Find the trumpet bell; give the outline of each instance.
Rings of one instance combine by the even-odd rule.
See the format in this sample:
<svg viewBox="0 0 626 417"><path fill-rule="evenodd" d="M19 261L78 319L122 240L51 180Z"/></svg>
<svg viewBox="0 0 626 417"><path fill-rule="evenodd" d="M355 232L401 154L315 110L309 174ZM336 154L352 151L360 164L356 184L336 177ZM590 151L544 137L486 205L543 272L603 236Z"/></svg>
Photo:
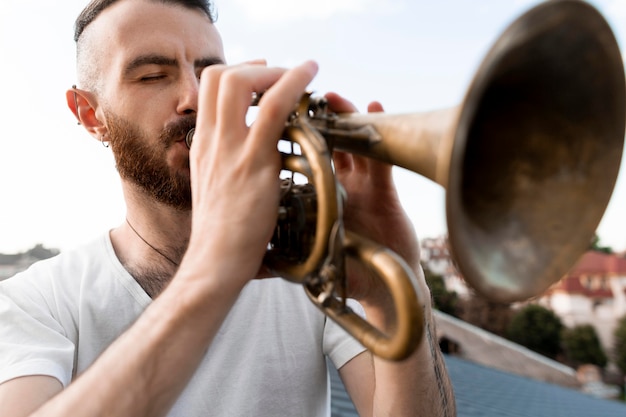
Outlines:
<svg viewBox="0 0 626 417"><path fill-rule="evenodd" d="M510 26L494 45L477 72L462 109L455 134L447 187L447 212L449 239L455 258L469 283L479 292L495 301L508 302L525 299L540 294L567 272L588 247L610 199L619 169L624 142L626 110L624 68L620 50L606 21L594 8L580 1L545 2L531 10Z"/></svg>

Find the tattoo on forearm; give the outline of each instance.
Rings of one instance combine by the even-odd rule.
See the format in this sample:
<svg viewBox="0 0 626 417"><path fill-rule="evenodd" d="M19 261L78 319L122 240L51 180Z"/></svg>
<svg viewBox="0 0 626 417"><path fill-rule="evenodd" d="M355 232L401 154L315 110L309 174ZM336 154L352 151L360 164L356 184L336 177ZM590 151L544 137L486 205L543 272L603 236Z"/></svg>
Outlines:
<svg viewBox="0 0 626 417"><path fill-rule="evenodd" d="M445 364L441 353L437 346L437 342L433 337L432 325L433 327L434 325L432 318L431 320L426 320L426 327L425 325L426 336L432 359L433 357L433 368L440 397L442 412L441 416L448 417L452 417L456 415L456 407L451 384L446 372L444 370Z"/></svg>

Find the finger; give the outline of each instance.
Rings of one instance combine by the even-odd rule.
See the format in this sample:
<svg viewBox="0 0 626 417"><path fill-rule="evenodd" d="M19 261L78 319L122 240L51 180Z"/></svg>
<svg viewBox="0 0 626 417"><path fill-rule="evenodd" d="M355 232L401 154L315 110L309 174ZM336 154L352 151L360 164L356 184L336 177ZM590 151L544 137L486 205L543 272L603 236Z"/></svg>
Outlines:
<svg viewBox="0 0 626 417"><path fill-rule="evenodd" d="M268 86L259 104L259 109L255 122L251 127L251 135L260 139L258 143L251 144L251 152L260 151L261 147L268 149L266 141L270 141L273 145L277 144L285 127L285 123L288 117L294 110L296 105L301 98L307 86L318 72L318 65L313 61L308 61L285 72L276 82Z"/></svg>
<svg viewBox="0 0 626 417"><path fill-rule="evenodd" d="M361 156L354 155L353 162L354 170L366 175L372 184L387 184L391 178L393 165L370 158Z"/></svg>
<svg viewBox="0 0 626 417"><path fill-rule="evenodd" d="M246 118L252 99L253 93L266 90L278 81L287 71L286 69L274 67L270 68L264 66L248 65L230 68L221 75L220 86L217 99L217 121L224 124L228 129L248 129L246 122Z"/></svg>
<svg viewBox="0 0 626 417"><path fill-rule="evenodd" d="M385 164L372 159L358 156L354 156L354 165L357 170L369 172L369 176L376 176L381 173L385 173L387 169L388 164ZM384 111L383 107L381 103L376 101L372 101L374 102L369 103L367 109L369 113L378 113Z"/></svg>
<svg viewBox="0 0 626 417"><path fill-rule="evenodd" d="M357 110L355 105L335 92L330 92L325 95L330 110L336 113L341 113L356 112ZM333 154L333 160L335 168L338 172L348 172L354 169L353 157L351 153L335 151Z"/></svg>
<svg viewBox="0 0 626 417"><path fill-rule="evenodd" d="M392 165L382 162L371 159L370 158L369 163L370 174L374 179L387 180L391 175L392 169ZM374 101L368 104L368 113L375 113L384 112L384 109L381 103L377 101Z"/></svg>
<svg viewBox="0 0 626 417"><path fill-rule="evenodd" d="M217 64L206 68L202 71L200 81L198 103L198 113L196 127L200 130L205 123L212 127L215 123L215 112L221 74L228 68L227 65Z"/></svg>
<svg viewBox="0 0 626 417"><path fill-rule="evenodd" d="M266 68L266 60L260 59L232 66L222 65L213 65L208 67L202 72L200 85L199 106L199 120L205 120L211 127L216 123L218 116L217 110L219 109L218 102L220 95L224 94L223 89L228 94L239 95L238 89L244 86L238 86L226 85L223 80L225 74L241 68ZM251 92L248 98L248 105L251 98Z"/></svg>
<svg viewBox="0 0 626 417"><path fill-rule="evenodd" d="M328 101L329 109L334 112L339 113L354 112L358 111L357 110L356 106L352 103L338 94L333 92L330 92L325 95L326 100Z"/></svg>
<svg viewBox="0 0 626 417"><path fill-rule="evenodd" d="M256 65L260 65L267 66L267 60L262 58L257 58L259 59L254 59L242 62L241 64Z"/></svg>
<svg viewBox="0 0 626 417"><path fill-rule="evenodd" d="M333 160L336 172L342 172L351 171L353 168L353 158L350 153L338 151L333 151Z"/></svg>
<svg viewBox="0 0 626 417"><path fill-rule="evenodd" d="M371 113L384 112L384 110L382 104L376 101L372 101L374 102L369 103L368 108L368 112Z"/></svg>

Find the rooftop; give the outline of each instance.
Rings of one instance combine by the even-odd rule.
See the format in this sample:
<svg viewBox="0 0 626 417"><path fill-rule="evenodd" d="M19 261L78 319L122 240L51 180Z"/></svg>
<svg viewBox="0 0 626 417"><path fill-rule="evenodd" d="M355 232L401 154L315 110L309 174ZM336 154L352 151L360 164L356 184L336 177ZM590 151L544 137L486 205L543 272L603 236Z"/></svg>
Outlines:
<svg viewBox="0 0 626 417"><path fill-rule="evenodd" d="M615 401L599 399L572 389L516 375L473 363L457 357L446 355L445 359L455 392L458 417L498 416L509 417L587 417L591 416L618 417L626 417L626 404ZM331 369L331 409L332 417L354 417L358 416L342 385L336 370Z"/></svg>
<svg viewBox="0 0 626 417"><path fill-rule="evenodd" d="M626 258L621 257L613 254L607 254L596 251L587 251L572 269L569 274L577 276L582 275L615 275L626 276Z"/></svg>
<svg viewBox="0 0 626 417"><path fill-rule="evenodd" d="M458 417L494 416L515 417L584 417L594 416L613 417L626 417L626 404L613 400L600 399L582 392L574 370L506 340L435 310L438 337L447 337L460 345L460 356L444 355L455 393ZM331 380L331 417L356 417L357 413L345 390L336 370L330 368Z"/></svg>

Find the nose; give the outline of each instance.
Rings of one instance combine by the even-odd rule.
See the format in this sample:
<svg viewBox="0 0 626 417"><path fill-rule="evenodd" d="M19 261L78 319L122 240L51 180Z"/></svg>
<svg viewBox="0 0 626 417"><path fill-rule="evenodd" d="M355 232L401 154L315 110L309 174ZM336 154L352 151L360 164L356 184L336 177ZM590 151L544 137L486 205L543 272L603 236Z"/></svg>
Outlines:
<svg viewBox="0 0 626 417"><path fill-rule="evenodd" d="M177 112L182 115L196 114L198 103L199 80L195 73L192 74L186 75L182 78L181 82L179 99L177 107Z"/></svg>

